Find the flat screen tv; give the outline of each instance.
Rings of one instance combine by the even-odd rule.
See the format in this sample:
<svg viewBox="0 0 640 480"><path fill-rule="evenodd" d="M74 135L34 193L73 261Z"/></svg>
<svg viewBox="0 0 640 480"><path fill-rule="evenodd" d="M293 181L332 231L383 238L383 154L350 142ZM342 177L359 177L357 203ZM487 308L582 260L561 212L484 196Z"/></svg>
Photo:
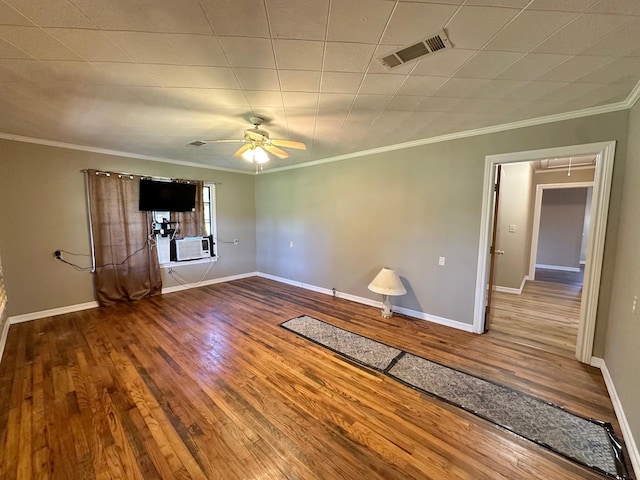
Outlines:
<svg viewBox="0 0 640 480"><path fill-rule="evenodd" d="M196 188L196 184L168 182L140 179L139 210L144 211L164 211L179 212L190 211L195 208Z"/></svg>

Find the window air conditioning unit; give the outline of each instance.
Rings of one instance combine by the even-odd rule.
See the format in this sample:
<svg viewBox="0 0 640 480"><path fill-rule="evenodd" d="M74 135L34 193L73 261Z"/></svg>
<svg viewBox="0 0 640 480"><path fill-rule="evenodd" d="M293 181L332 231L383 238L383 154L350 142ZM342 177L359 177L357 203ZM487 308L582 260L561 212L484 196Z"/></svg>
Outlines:
<svg viewBox="0 0 640 480"><path fill-rule="evenodd" d="M212 256L211 241L210 237L189 237L182 239L175 239L170 241L170 261L182 261L198 259Z"/></svg>

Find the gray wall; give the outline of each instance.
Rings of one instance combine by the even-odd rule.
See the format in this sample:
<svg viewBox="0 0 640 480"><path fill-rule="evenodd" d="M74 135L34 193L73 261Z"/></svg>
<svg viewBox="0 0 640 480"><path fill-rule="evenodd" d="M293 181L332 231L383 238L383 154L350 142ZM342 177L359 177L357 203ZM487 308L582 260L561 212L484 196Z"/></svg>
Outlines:
<svg viewBox="0 0 640 480"><path fill-rule="evenodd" d="M92 301L93 291L90 273L76 271L53 260L52 252L59 248L86 253L89 246L82 168L97 168L222 182L218 189L218 235L220 239L239 238L239 246L220 244L220 260L211 272L210 278L259 271L376 299L365 287L382 265L394 266L404 278L409 293L395 302L414 309L468 323L472 322L484 161L485 155L617 139L617 146L593 355L604 356L636 439L640 438L640 383L637 373L640 356L636 343L640 335L640 309L635 315L630 311L634 295L640 295L640 252L636 246L640 231L636 219L640 204L640 106L631 112L630 143L627 150L628 112L624 111L379 154L326 165L262 175L255 179L250 176L0 140L0 248L9 300L9 314L14 315ZM440 254L448 258L445 267L436 266ZM198 267L182 275L198 278Z"/></svg>
<svg viewBox="0 0 640 480"><path fill-rule="evenodd" d="M464 157L449 154L449 144L438 144L431 147L432 155L425 155L421 148L261 176L257 185L258 239L258 269L263 272L364 297L380 299L367 290L367 286L382 266L393 267L404 280L409 294L393 300L398 305L459 321L470 322L473 310L474 267L468 272L468 266L477 264L477 243L480 220L473 207L482 194L482 182L475 182L474 178L482 177L482 164L471 165ZM446 267L438 267L438 256L446 256Z"/></svg>
<svg viewBox="0 0 640 480"><path fill-rule="evenodd" d="M542 196L538 245L536 260L536 265L543 265L575 268L579 268L585 213L587 193L587 187L573 188L545 189Z"/></svg>
<svg viewBox="0 0 640 480"><path fill-rule="evenodd" d="M254 176L65 149L3 140L0 143L0 210L0 241L6 287L9 299L8 315L17 315L94 301L92 277L89 272L77 270L54 259L53 252L58 249L84 253L89 253L89 240L83 169L90 168L222 182L217 188L218 238L223 239L239 239L239 246L224 244L219 245L220 260L213 266L206 279L256 271ZM180 275L188 281L201 280L206 264L178 268ZM178 284L163 271L164 287ZM77 257L80 262L89 263L87 257Z"/></svg>
<svg viewBox="0 0 640 480"><path fill-rule="evenodd" d="M504 255L497 255L495 263L495 285L503 287L519 289L529 270L530 247L531 243L533 184L533 170L530 162L524 163L502 165L496 245L496 249L505 251ZM509 225L515 225L515 232L509 232Z"/></svg>
<svg viewBox="0 0 640 480"><path fill-rule="evenodd" d="M640 303L634 315L632 308L634 296L640 297L640 250L638 246L640 235L640 226L638 220L640 209L640 104L636 104L630 114L628 158L624 180L617 251L611 296L605 354L605 361L615 386L637 445L640 441L640 377L638 373L640 365Z"/></svg>
<svg viewBox="0 0 640 480"><path fill-rule="evenodd" d="M361 157L339 162L260 175L256 183L257 233L257 259L259 271L297 281L373 299L380 299L365 287L382 266L394 267L403 278L409 294L393 299L397 305L468 324L472 324L485 155L612 140L618 140L617 146L601 295L593 354L602 356L616 239L621 189L625 160L628 111L613 113L502 132ZM438 267L438 256L446 256L446 266Z"/></svg>

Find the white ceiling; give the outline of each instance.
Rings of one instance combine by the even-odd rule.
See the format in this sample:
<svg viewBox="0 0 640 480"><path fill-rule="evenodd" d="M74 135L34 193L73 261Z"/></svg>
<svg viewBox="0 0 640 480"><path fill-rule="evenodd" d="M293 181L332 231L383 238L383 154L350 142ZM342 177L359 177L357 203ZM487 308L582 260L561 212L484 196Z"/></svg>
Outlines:
<svg viewBox="0 0 640 480"><path fill-rule="evenodd" d="M252 170L250 163L232 156L239 144L210 144L199 148L184 146L195 139L240 139L251 115L263 116L272 137L306 142L308 151L289 150L291 156L283 161L273 157L266 168L280 167L395 144L539 117L624 102L640 78L640 0L449 0L428 1L347 0L0 0L0 133L115 150L227 168ZM436 32L444 27L454 47L388 72L376 58L393 49Z"/></svg>
<svg viewBox="0 0 640 480"><path fill-rule="evenodd" d="M550 158L533 161L531 163L535 172L537 173L544 172L567 170L571 168L580 169L595 169L597 157L596 155L585 155L581 156L556 158Z"/></svg>

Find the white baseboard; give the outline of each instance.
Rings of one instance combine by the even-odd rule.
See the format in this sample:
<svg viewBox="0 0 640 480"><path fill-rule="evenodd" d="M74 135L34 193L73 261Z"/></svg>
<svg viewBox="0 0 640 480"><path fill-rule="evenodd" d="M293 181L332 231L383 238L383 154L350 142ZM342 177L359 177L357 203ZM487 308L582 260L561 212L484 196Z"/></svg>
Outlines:
<svg viewBox="0 0 640 480"><path fill-rule="evenodd" d="M303 288L309 290L328 295L333 295L334 293L332 289L330 289L288 279L269 274L259 272L256 274L260 277ZM334 296L374 307L382 308L382 302L373 300L366 298L353 295L342 292L336 291Z"/></svg>
<svg viewBox="0 0 640 480"><path fill-rule="evenodd" d="M602 369L604 365L604 361L602 358L596 357L592 357L590 363L590 365L599 369Z"/></svg>
<svg viewBox="0 0 640 480"><path fill-rule="evenodd" d="M521 295L526 282L529 278L529 276L528 275L523 278L520 288L497 286L495 287L498 292L514 294Z"/></svg>
<svg viewBox="0 0 640 480"><path fill-rule="evenodd" d="M596 357L592 357L591 361L591 365L600 369L602 374L619 423L621 428L627 451L635 474L635 478L640 478L640 452L634 439L633 435L611 376L608 370L604 359Z"/></svg>
<svg viewBox="0 0 640 480"><path fill-rule="evenodd" d="M574 267L558 265L536 264L536 268L538 268L550 270L554 270L572 272L580 272L580 268L578 267Z"/></svg>
<svg viewBox="0 0 640 480"><path fill-rule="evenodd" d="M259 274L256 272L251 272L249 273L239 274L230 276L211 279L199 282L183 284L169 287L166 287L161 290L163 294L171 293L214 284L227 282L235 280L257 276Z"/></svg>
<svg viewBox="0 0 640 480"><path fill-rule="evenodd" d="M507 293L511 294L520 295L522 292L522 290L517 288L499 286L495 286L495 291L502 293Z"/></svg>
<svg viewBox="0 0 640 480"><path fill-rule="evenodd" d="M71 305L52 309L23 314L9 317L7 323L11 325L43 318L99 307L98 302L94 301L80 304ZM163 288L161 293L170 293L212 284L226 282L243 278L256 276L257 272L242 274L219 278L208 280L201 282Z"/></svg>
<svg viewBox="0 0 640 480"><path fill-rule="evenodd" d="M424 320L441 325L469 332L473 332L473 325L442 317L401 307L394 306L393 310L408 316ZM381 301L380 306L381 308Z"/></svg>
<svg viewBox="0 0 640 480"><path fill-rule="evenodd" d="M438 324L469 332L473 332L473 325L413 310L402 307L393 306L393 311L415 318L429 321ZM260 272L258 272L258 276L264 278L299 287L328 295L334 295L333 290L304 283ZM336 297L348 300L373 307L382 308L382 302L373 300L367 298L336 291L335 293Z"/></svg>
<svg viewBox="0 0 640 480"><path fill-rule="evenodd" d="M10 316L8 320L11 325L15 324L58 315L99 307L99 302L93 301L80 304L72 305L46 310L29 313L15 316Z"/></svg>
<svg viewBox="0 0 640 480"><path fill-rule="evenodd" d="M2 331L0 333L0 361L1 361L4 351L6 344L8 334L10 325L8 318L3 323Z"/></svg>

